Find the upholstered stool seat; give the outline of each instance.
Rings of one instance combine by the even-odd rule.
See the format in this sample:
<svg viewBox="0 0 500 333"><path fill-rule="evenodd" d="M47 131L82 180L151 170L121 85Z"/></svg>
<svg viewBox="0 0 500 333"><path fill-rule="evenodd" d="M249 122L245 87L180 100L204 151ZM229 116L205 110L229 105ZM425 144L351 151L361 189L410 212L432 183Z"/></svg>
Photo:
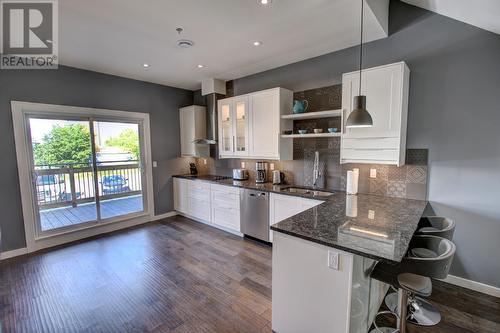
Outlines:
<svg viewBox="0 0 500 333"><path fill-rule="evenodd" d="M454 234L455 224L454 220L446 217L436 216L428 216L421 219L417 228L416 235L431 235L440 237L452 240L453 234Z"/></svg>
<svg viewBox="0 0 500 333"><path fill-rule="evenodd" d="M414 248L409 251L409 255L412 257L421 258L435 258L438 256L437 253L429 249L423 248Z"/></svg>
<svg viewBox="0 0 500 333"><path fill-rule="evenodd" d="M417 295L426 297L431 295L432 291L432 283L430 278L423 276L415 274L409 273L403 273L398 275L397 279L400 287L408 291Z"/></svg>

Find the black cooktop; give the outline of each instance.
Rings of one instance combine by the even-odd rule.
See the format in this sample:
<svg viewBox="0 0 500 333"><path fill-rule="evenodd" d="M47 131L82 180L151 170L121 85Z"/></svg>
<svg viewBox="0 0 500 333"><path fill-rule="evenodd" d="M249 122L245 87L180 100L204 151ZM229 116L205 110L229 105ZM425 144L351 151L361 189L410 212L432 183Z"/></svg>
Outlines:
<svg viewBox="0 0 500 333"><path fill-rule="evenodd" d="M188 175L184 177L187 177L195 179L213 181L218 181L228 179L232 179L232 177L216 175L205 174L203 175Z"/></svg>

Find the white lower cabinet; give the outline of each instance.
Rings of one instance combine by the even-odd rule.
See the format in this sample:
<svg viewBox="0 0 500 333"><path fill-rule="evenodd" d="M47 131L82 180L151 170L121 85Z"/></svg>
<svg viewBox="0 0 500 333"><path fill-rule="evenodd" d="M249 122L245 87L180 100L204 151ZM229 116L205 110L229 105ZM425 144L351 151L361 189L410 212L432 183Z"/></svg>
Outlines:
<svg viewBox="0 0 500 333"><path fill-rule="evenodd" d="M239 189L227 186L211 184L211 220L212 224L235 231L240 232L240 198Z"/></svg>
<svg viewBox="0 0 500 333"><path fill-rule="evenodd" d="M174 207L176 211L221 229L235 233L240 235L240 188L209 183L200 181L174 178ZM324 201L279 194L270 193L269 216L270 226L292 216L318 205ZM272 233L270 230L270 241L272 242Z"/></svg>
<svg viewBox="0 0 500 333"><path fill-rule="evenodd" d="M291 196L271 193L270 198L270 204L269 208L270 212L269 220L271 225L275 224L285 219L293 216L297 214L320 204L324 202L323 201ZM270 241L272 242L273 238L272 231L270 231Z"/></svg>
<svg viewBox="0 0 500 333"><path fill-rule="evenodd" d="M188 209L188 185L187 180L178 178L173 178L173 189L174 205L174 209L179 212L183 213L187 213Z"/></svg>
<svg viewBox="0 0 500 333"><path fill-rule="evenodd" d="M211 217L210 189L210 184L208 183L197 181L188 181L188 209L187 214L210 223Z"/></svg>
<svg viewBox="0 0 500 333"><path fill-rule="evenodd" d="M174 209L178 212L219 228L239 234L240 232L240 201L239 188L234 188L230 186L219 185L195 180L191 180L179 178L174 178L173 185Z"/></svg>

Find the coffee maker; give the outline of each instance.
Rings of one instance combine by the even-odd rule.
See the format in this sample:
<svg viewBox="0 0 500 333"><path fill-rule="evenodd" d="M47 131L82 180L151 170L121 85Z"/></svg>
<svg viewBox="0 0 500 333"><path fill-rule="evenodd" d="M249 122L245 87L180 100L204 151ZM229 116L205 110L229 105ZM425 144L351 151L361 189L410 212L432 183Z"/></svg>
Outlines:
<svg viewBox="0 0 500 333"><path fill-rule="evenodd" d="M265 162L256 162L256 183L265 183L267 179L266 172L267 174L267 163Z"/></svg>

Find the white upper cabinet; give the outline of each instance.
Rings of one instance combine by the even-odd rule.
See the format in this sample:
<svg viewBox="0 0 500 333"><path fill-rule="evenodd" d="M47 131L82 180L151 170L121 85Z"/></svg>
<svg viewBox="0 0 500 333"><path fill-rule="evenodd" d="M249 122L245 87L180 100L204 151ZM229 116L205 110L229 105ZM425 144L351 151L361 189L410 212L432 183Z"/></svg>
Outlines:
<svg viewBox="0 0 500 333"><path fill-rule="evenodd" d="M221 157L233 156L233 135L233 119L234 115L233 108L233 103L232 99L218 100L218 117L219 153Z"/></svg>
<svg viewBox="0 0 500 333"><path fill-rule="evenodd" d="M292 143L288 140L283 140L280 135L282 130L294 128L291 120L281 119L281 115L291 112L293 93L287 89L275 88L267 90L240 96L218 100L219 157L224 158L236 158L240 157L274 159L279 160L292 159Z"/></svg>
<svg viewBox="0 0 500 333"><path fill-rule="evenodd" d="M202 139L206 137L206 107L193 105L179 109L180 127L181 156L207 156L208 150L206 146L195 144L193 141L197 139Z"/></svg>
<svg viewBox="0 0 500 333"><path fill-rule="evenodd" d="M359 94L359 72L355 72L344 74L342 80L342 100L344 125L343 126L341 156L341 163L372 163L400 165L404 165L405 159L408 102L409 76L410 71L404 62L392 64L362 70L362 93L367 99L367 109L373 120L373 126L369 128L354 128L350 129L345 127L345 122L353 108L353 98Z"/></svg>
<svg viewBox="0 0 500 333"><path fill-rule="evenodd" d="M237 157L248 156L249 146L249 100L247 95L217 101L218 105L219 149L219 153L220 157Z"/></svg>

